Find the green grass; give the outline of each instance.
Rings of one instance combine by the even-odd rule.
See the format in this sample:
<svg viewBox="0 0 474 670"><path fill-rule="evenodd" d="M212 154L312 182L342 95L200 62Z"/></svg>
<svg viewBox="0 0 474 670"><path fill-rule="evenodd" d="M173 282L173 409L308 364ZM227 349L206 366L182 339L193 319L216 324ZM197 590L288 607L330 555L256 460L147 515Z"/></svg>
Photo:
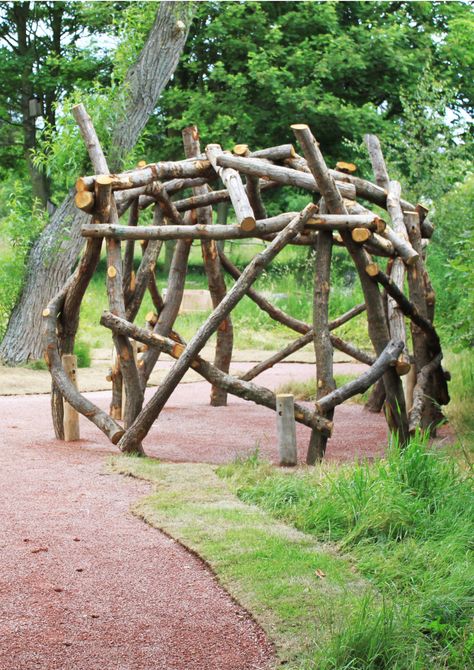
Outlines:
<svg viewBox="0 0 474 670"><path fill-rule="evenodd" d="M300 401L310 401L314 402L316 399L316 382L314 378L301 381L297 380L291 380L279 386L276 393L288 393L294 395L295 400ZM337 374L333 376L338 389L345 384L357 378L357 375L341 374ZM362 394L358 394L352 397L350 401L358 403L365 404L370 394L370 389Z"/></svg>
<svg viewBox="0 0 474 670"><path fill-rule="evenodd" d="M439 668L468 669L474 650L474 610L474 490L471 470L459 468L455 459L429 448L424 440L417 436L402 452L394 445L385 460L370 464L360 464L300 471L288 475L254 463L233 464L219 469L242 501L257 505L275 517L322 541L336 542L342 553L353 558L364 577L369 580L381 595L381 600L363 604L354 611L343 630L335 632L323 655L315 654L316 667L323 669L384 668L410 669Z"/></svg>
<svg viewBox="0 0 474 670"><path fill-rule="evenodd" d="M113 459L113 471L149 480L155 485L155 492L135 505L133 512L150 524L165 531L204 558L216 574L221 584L245 607L251 611L275 643L278 658L290 670L309 670L319 667L314 660L319 650L328 648L335 631L343 631L348 618L376 597L370 585L355 572L351 558L339 556L331 543L320 543L313 536L299 532L275 520L271 515L255 506L243 503L230 491L227 481L218 478L211 466L202 464L161 464L152 460L121 456ZM259 471L266 466L258 465Z"/></svg>
<svg viewBox="0 0 474 670"><path fill-rule="evenodd" d="M466 350L460 353L450 353L446 356L445 367L451 372L451 380L449 384L449 390L451 398L449 405L445 408L447 416L457 436L464 448L468 450L474 457L474 351Z"/></svg>

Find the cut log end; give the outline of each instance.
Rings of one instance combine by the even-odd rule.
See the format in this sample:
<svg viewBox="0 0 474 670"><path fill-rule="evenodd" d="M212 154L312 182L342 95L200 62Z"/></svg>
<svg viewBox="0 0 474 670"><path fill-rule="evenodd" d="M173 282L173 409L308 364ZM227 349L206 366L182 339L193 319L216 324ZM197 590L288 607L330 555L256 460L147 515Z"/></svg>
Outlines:
<svg viewBox="0 0 474 670"><path fill-rule="evenodd" d="M255 218L251 217L245 217L240 223L240 229L247 232L254 230L256 227L256 222Z"/></svg>
<svg viewBox="0 0 474 670"><path fill-rule="evenodd" d="M370 277L374 277L378 275L379 271L379 267L377 263L370 263L365 267L365 271Z"/></svg>
<svg viewBox="0 0 474 670"><path fill-rule="evenodd" d="M336 164L336 169L341 172L348 174L351 174L357 171L357 167L355 164L348 162L342 161L338 161Z"/></svg>
<svg viewBox="0 0 474 670"><path fill-rule="evenodd" d="M79 191L75 197L75 204L77 208L90 214L93 211L95 200L94 194L88 191Z"/></svg>
<svg viewBox="0 0 474 670"><path fill-rule="evenodd" d="M403 376L408 374L411 368L411 365L409 361L406 356L402 355L401 355L396 362L395 367L396 371L399 376Z"/></svg>
<svg viewBox="0 0 474 670"><path fill-rule="evenodd" d="M112 279L116 277L117 273L117 271L115 267L113 266L109 266L107 273L108 277Z"/></svg>
<svg viewBox="0 0 474 670"><path fill-rule="evenodd" d="M352 238L355 242L359 243L363 243L367 241L370 237L371 233L368 229L364 228L354 228L351 233Z"/></svg>
<svg viewBox="0 0 474 670"><path fill-rule="evenodd" d="M103 186L107 186L113 183L113 178L109 175L98 175L95 180L97 184Z"/></svg>
<svg viewBox="0 0 474 670"><path fill-rule="evenodd" d="M233 147L232 152L234 154L238 156L246 156L249 152L249 148L247 144L238 144Z"/></svg>
<svg viewBox="0 0 474 670"><path fill-rule="evenodd" d="M151 311L146 314L145 319L146 322L153 326L157 323L158 319L158 315L155 312Z"/></svg>
<svg viewBox="0 0 474 670"><path fill-rule="evenodd" d="M290 126L292 130L304 130L309 129L309 126L306 124L291 124L291 126Z"/></svg>

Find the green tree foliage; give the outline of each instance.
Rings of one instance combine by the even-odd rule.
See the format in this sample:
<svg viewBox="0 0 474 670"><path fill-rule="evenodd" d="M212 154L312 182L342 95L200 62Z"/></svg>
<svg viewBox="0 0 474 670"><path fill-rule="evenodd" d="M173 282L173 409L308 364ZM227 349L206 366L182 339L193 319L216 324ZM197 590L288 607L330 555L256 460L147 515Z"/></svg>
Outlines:
<svg viewBox="0 0 474 670"><path fill-rule="evenodd" d="M32 151L36 145L36 122L29 109L30 100L36 99L41 109L40 115L51 128L56 124L58 104L75 86L86 88L92 80L108 81L111 65L106 52L101 46L99 37L103 40L105 33L113 32L115 24L111 19L120 7L120 3L30 2L2 2L0 8L0 173L12 169L23 172L28 165L33 187L33 193L45 201L49 194L47 185L30 160Z"/></svg>
<svg viewBox="0 0 474 670"><path fill-rule="evenodd" d="M157 135L161 155L181 155L180 129L190 123L198 123L204 142L218 139L226 146L245 141L252 147L281 143L292 139L287 126L293 122L308 122L315 131L326 154L334 160L347 157L346 141L359 143L364 132L375 132L384 137L392 136L405 112L404 100L413 98L429 63L439 84L451 92L445 102L455 108L468 100L471 105L470 80L463 65L461 76L454 76L462 50L453 31L469 22L469 8L459 3L361 2L228 2L198 3L197 13L182 61L157 113Z"/></svg>
<svg viewBox="0 0 474 670"><path fill-rule="evenodd" d="M428 261L437 297L437 307L438 321L445 339L457 348L474 346L474 272L472 260L472 250L474 246L474 174L461 183L440 199L436 206L435 219L437 226L433 243L430 247Z"/></svg>

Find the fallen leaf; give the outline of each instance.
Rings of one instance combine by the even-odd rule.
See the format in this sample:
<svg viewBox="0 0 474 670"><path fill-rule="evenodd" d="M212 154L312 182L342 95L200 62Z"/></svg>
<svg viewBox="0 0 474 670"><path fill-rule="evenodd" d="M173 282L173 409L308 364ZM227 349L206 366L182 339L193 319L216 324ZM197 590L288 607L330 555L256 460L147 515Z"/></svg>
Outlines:
<svg viewBox="0 0 474 670"><path fill-rule="evenodd" d="M321 579L325 577L326 575L322 570L318 569L315 570L315 575L319 578Z"/></svg>

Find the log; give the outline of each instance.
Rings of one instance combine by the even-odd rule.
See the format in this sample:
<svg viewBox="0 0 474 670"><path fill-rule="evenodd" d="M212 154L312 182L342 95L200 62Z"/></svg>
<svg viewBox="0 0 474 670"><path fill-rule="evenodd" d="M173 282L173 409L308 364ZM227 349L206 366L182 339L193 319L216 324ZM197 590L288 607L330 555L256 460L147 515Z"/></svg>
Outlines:
<svg viewBox="0 0 474 670"><path fill-rule="evenodd" d="M405 344L396 365L396 371L400 376L405 375L410 371L411 365L407 345L405 323L404 315L394 298L388 295L387 302L387 314L391 338L397 341L401 341ZM401 258L396 258L393 263L390 275L390 278L393 283L400 291L403 289L405 274L405 267Z"/></svg>
<svg viewBox="0 0 474 670"><path fill-rule="evenodd" d="M313 300L313 343L316 359L316 396L317 400L334 390L336 386L333 374L333 348L330 338L329 319L330 270L332 254L332 232L319 230L316 245ZM313 430L310 439L306 461L309 466L323 459L327 445L327 436L317 430ZM325 415L331 422L334 414L330 411ZM326 206L322 199L320 209Z"/></svg>
<svg viewBox="0 0 474 670"><path fill-rule="evenodd" d="M124 433L124 429L103 411L79 393L64 370L58 350L56 331L57 318L64 304L65 297L69 289L77 280L78 269L73 273L62 289L49 303L43 311L43 338L45 345L44 357L54 381L61 394L70 405L93 423L110 439L113 444L117 444Z"/></svg>
<svg viewBox="0 0 474 670"><path fill-rule="evenodd" d="M272 409L276 410L276 397L274 393L267 389L234 377L217 369L217 368L197 355L191 362L192 368L212 384L218 385L234 395ZM117 317L109 312L104 312L101 318L101 324L118 333L122 333L146 344L151 348L156 348L167 353L178 360L183 357L187 350L185 346L170 339L148 331ZM330 432L333 425L322 417L316 416L305 406L295 403L294 408L295 420L309 427L317 426L322 430Z"/></svg>
<svg viewBox="0 0 474 670"><path fill-rule="evenodd" d="M132 227L112 224L106 225L84 224L81 229L81 233L85 238L103 237L107 239L130 240L167 240L184 239L188 240L201 239L218 240L251 238L249 237L264 238L271 234L280 232L297 214L297 212L289 212L258 221L252 230L243 230L240 226L234 225L203 224L199 223L194 226L183 225L149 226ZM338 216L334 215L318 215L305 222L305 227L308 231L315 230L347 230L360 229L375 230L379 223L371 217L355 215Z"/></svg>
<svg viewBox="0 0 474 670"><path fill-rule="evenodd" d="M64 440L68 442L80 440L79 419L78 413L68 402L64 402ZM65 372L68 376L73 386L77 389L77 356L70 354L64 354L62 357L62 364Z"/></svg>
<svg viewBox="0 0 474 670"><path fill-rule="evenodd" d="M250 152L247 144L240 144L233 147L232 153L241 156L249 156L255 158L265 159L276 162L282 161L295 156L296 152L292 144L286 144Z"/></svg>
<svg viewBox="0 0 474 670"><path fill-rule="evenodd" d="M429 384L431 378L436 369L440 368L442 357L442 353L440 353L427 364L418 372L416 384L413 393L413 402L409 418L409 429L411 434L414 434L422 422L423 410L426 403L431 400L426 394ZM432 428L427 424L424 428L428 429Z"/></svg>
<svg viewBox="0 0 474 670"><path fill-rule="evenodd" d="M201 240L202 255L212 301L213 309L217 307L225 296L227 291L225 282L216 244L214 240ZM229 373L233 347L233 330L232 321L230 315L218 326L214 362L215 367L224 372ZM199 134L196 125L183 129L183 140L186 157L192 157L200 154ZM214 385L211 390L210 406L227 406L227 395L226 391ZM197 210L197 217L198 225L212 226L212 207L205 207ZM207 193L207 186L193 187L193 196L199 196Z"/></svg>
<svg viewBox="0 0 474 670"><path fill-rule="evenodd" d="M342 238L356 266L360 279L366 303L369 335L376 353L379 357L389 342L389 334L385 316L382 297L375 283L370 280L365 271L369 259L365 251L355 243L347 232L341 232ZM291 127L303 148L308 165L318 184L328 210L334 214L347 214L341 195L336 187L317 144L308 126L301 124L297 124ZM408 437L408 423L405 408L402 385L398 376L394 370L387 368L384 375L384 381L387 397L387 418L390 428L398 434L401 445L405 444Z"/></svg>
<svg viewBox="0 0 474 670"><path fill-rule="evenodd" d="M364 407L368 411L372 413L380 413L383 407L386 398L385 387L382 379L379 379L375 384L369 397Z"/></svg>
<svg viewBox="0 0 474 670"><path fill-rule="evenodd" d="M355 380L350 381L344 385L317 401L316 408L319 413L327 412L351 397L364 392L386 373L388 369L394 366L403 348L403 343L390 340L373 365Z"/></svg>
<svg viewBox="0 0 474 670"><path fill-rule="evenodd" d="M414 265L407 269L407 275L410 299L419 314L428 320L429 307L426 292L426 285L424 280L425 268L422 257L421 233L419 223L419 215L415 212L404 212L405 223L410 240L413 246L419 253L419 257ZM437 425L444 418L439 407L449 401L449 396L446 379L442 369L439 365L437 369L433 371L428 389L429 400L424 403L421 418L421 428L430 430L431 435L435 435ZM415 365L419 373L435 356L441 352L432 347L422 331L412 322L411 327Z"/></svg>
<svg viewBox="0 0 474 670"><path fill-rule="evenodd" d="M367 134L363 136L371 161L375 179L377 185L384 189L388 190L389 182L389 178L379 139L376 135L371 134Z"/></svg>
<svg viewBox="0 0 474 670"><path fill-rule="evenodd" d="M328 169L328 173L338 184L338 189L344 197L348 197L354 201L355 197L367 200L372 203L386 209L386 198L387 194L385 189L371 182L356 176L335 170ZM296 170L309 173L306 160L300 156L286 160L285 164ZM345 196L339 187L339 184L351 185L355 190L355 196ZM415 211L415 206L409 202L402 199L401 203L403 211Z"/></svg>
<svg viewBox="0 0 474 670"><path fill-rule="evenodd" d="M154 279L154 275L157 261L162 247L162 241L155 240L150 242L146 247L143 253L141 261L135 277L135 288L126 306L126 319L133 322L137 315L147 288L151 288L152 295L153 297L156 286ZM163 215L160 207L156 205L153 215L153 220L157 225L163 221ZM161 299L158 295L158 304L161 304ZM155 301L157 297L155 294Z"/></svg>
<svg viewBox="0 0 474 670"><path fill-rule="evenodd" d="M279 252L303 228L305 221L315 213L315 206L311 203L285 228L265 250L256 255L221 303L212 313L207 320L198 330L187 346L185 352L176 362L168 374L163 383L121 440L121 448L127 449L135 443L140 441L148 432L155 419L157 418L176 385L183 377L193 360L222 321L246 293L249 287Z"/></svg>
<svg viewBox="0 0 474 670"><path fill-rule="evenodd" d="M239 226L242 230L249 231L254 230L256 223L256 219L240 176L238 172L230 168L223 167L219 164L218 160L223 153L219 144L211 144L206 147L206 154L214 169L225 185L228 191L237 219Z"/></svg>
<svg viewBox="0 0 474 670"><path fill-rule="evenodd" d="M134 262L135 243L132 239L126 242L123 265L123 289L126 306L131 301L135 287ZM139 212L138 207L138 199L135 199L132 203L130 210L128 224L129 227L136 227L138 223Z"/></svg>
<svg viewBox="0 0 474 670"><path fill-rule="evenodd" d="M403 214L400 203L401 189L399 182L392 180L389 183L387 197L387 208L392 220L393 230L388 225L382 234L391 242L398 253L407 265L413 265L419 257L418 253L409 242L404 222Z"/></svg>
<svg viewBox="0 0 474 670"><path fill-rule="evenodd" d="M276 394L276 401L277 427L279 462L279 466L295 466L297 463L297 452L294 401L294 396L291 394Z"/></svg>
<svg viewBox="0 0 474 670"><path fill-rule="evenodd" d="M426 334L429 340L430 347L436 354L441 352L441 347L439 338L432 324L422 315L411 301L397 288L386 274L382 272L376 263L371 263L367 265L366 272L373 280L381 284L389 295L394 298L404 315L410 319L415 324Z"/></svg>
<svg viewBox="0 0 474 670"><path fill-rule="evenodd" d="M74 201L77 208L87 213L92 213L94 209L95 205L95 200L94 193L87 191L79 191L75 196Z"/></svg>
<svg viewBox="0 0 474 670"><path fill-rule="evenodd" d="M211 179L216 178L209 160L193 160L191 161L162 162L149 165L145 167L122 173L110 175L112 182L112 190L119 190L130 189L148 185L155 181L160 181L178 178L202 178ZM94 191L94 185L99 175L80 177L76 183L76 188L77 192L86 190L90 191ZM108 168L103 170L103 174L108 174Z"/></svg>
<svg viewBox="0 0 474 670"><path fill-rule="evenodd" d="M253 175L259 177L266 177L282 184L290 185L308 190L312 192L319 192L318 187L312 175L288 168L270 164L258 159L252 158L234 156L226 154L218 155L217 164L223 167L232 168L244 174ZM352 185L344 183L338 183L337 187L343 197L355 199L355 190Z"/></svg>

